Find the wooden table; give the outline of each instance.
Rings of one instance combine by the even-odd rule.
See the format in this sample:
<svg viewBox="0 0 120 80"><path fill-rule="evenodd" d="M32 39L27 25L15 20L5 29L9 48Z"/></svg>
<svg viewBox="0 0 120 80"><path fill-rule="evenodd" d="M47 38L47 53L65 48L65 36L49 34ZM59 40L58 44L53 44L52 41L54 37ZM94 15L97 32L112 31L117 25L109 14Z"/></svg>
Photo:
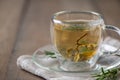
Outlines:
<svg viewBox="0 0 120 80"><path fill-rule="evenodd" d="M107 24L111 24L120 27L120 0L0 0L0 80L44 80L44 79L33 75L25 71L21 70L16 66L16 62L17 58L21 55L28 54L33 54L34 51L38 48L51 43L50 38L50 30L49 32L50 24L50 19L53 13L64 10L83 10L95 11L100 13L104 16L106 23Z"/></svg>

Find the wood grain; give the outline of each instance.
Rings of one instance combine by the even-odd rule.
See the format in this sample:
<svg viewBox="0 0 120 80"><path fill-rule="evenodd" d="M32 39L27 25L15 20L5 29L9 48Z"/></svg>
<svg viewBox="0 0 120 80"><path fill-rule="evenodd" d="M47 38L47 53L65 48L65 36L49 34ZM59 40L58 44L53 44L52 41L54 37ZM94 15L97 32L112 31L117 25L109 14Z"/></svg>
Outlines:
<svg viewBox="0 0 120 80"><path fill-rule="evenodd" d="M43 78L39 77L37 77L27 72L20 69L16 66L16 62L17 58L21 55L27 54L32 55L34 51L38 48L48 44L51 44L50 33L50 22L51 16L55 13L59 11L67 10L71 10L90 11L95 11L101 13L105 18L107 24L111 24L117 26L119 26L119 21L120 15L119 17L120 12L119 8L120 6L120 2L117 0L0 0L0 80L44 80Z"/></svg>
<svg viewBox="0 0 120 80"><path fill-rule="evenodd" d="M23 0L0 0L0 80L5 80L6 75L8 66L9 65L10 57L12 56L11 54L14 44L14 43L16 39L16 37L15 39L16 35L18 27L17 27L19 22L20 14L23 4Z"/></svg>
<svg viewBox="0 0 120 80"><path fill-rule="evenodd" d="M120 5L120 4L118 0L102 0L98 1L96 0L93 2L96 7L96 9L100 10L97 12L100 12L103 16L106 22L106 24L109 24L114 25L120 27L119 21L120 19L120 15L119 17L120 13L120 9L119 11Z"/></svg>
<svg viewBox="0 0 120 80"><path fill-rule="evenodd" d="M120 9L119 11L120 6L120 2L117 0L102 0L98 1L95 1L93 2L96 7L96 9L100 10L97 12L99 12L103 15L105 22L106 25L113 25L119 28L120 28L120 21L119 23L120 19L120 15L119 17L120 13ZM118 37L119 35L115 32L106 30L106 36L112 36L112 37L120 40L120 37Z"/></svg>

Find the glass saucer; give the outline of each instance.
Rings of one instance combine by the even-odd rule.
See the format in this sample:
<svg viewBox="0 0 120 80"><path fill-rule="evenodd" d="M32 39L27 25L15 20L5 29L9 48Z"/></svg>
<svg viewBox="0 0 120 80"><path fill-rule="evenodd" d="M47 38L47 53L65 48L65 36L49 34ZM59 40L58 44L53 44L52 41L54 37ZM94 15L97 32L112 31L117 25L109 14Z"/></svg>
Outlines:
<svg viewBox="0 0 120 80"><path fill-rule="evenodd" d="M95 69L94 70L86 71L66 71L62 69L61 69L59 61L58 61L56 57L55 59L55 56L52 58L44 53L46 52L44 51L50 51L54 53L55 53L55 50L54 50L52 45L49 45L42 47L35 51L32 57L33 62L38 66L43 69L50 70L48 71L53 71L57 73L60 73L61 75L72 76L74 75L72 74L76 74L73 76L90 76L92 74L98 73L100 70L102 66L105 70L110 69L116 67L120 64L120 57L115 55L106 54L102 54L104 52L100 52L101 56L100 54L100 57L97 63L96 63L97 65ZM109 49L115 50L117 49L112 46L108 45L103 45L102 47L106 46L110 48Z"/></svg>

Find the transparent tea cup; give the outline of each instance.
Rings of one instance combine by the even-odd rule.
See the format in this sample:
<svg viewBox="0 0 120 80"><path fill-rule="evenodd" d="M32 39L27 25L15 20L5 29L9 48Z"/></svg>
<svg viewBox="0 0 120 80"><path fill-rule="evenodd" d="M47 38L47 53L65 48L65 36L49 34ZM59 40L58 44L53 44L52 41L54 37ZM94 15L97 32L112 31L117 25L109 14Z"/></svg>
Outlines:
<svg viewBox="0 0 120 80"><path fill-rule="evenodd" d="M99 69L99 64L98 66L97 62L99 58L102 54L101 52L100 54L100 48L102 44L103 40L103 36L104 36L103 32L108 29L108 30L112 30L116 32L120 35L120 31L119 28L115 27L116 26L106 25L104 24L104 20L99 13L86 11L87 12L77 11L62 11L54 14L51 21L51 26L50 31L51 29L51 36L52 42L54 45L55 53L60 64L59 68L64 71L90 71L94 70Z"/></svg>

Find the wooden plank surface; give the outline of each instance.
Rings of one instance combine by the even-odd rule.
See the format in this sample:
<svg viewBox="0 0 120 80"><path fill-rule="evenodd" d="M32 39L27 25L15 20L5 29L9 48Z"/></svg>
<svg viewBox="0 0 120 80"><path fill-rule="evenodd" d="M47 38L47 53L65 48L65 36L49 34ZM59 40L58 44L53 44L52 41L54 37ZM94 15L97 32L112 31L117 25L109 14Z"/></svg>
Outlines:
<svg viewBox="0 0 120 80"><path fill-rule="evenodd" d="M97 12L99 12L103 15L105 22L106 25L113 25L118 27L119 28L120 28L120 24L119 19L120 21L120 15L119 17L120 13L120 9L119 11L120 5L120 1L118 0L99 0L101 1L98 0L97 2L97 0L93 2L96 7L96 9L100 10ZM112 31L106 30L106 35L108 36L112 36L117 39L120 39L120 36L119 38L117 33L116 35L116 33Z"/></svg>
<svg viewBox="0 0 120 80"><path fill-rule="evenodd" d="M114 25L120 27L119 21L120 19L120 15L119 17L120 13L120 9L119 11L120 5L120 4L119 0L98 0L97 2L97 0L93 2L95 5L97 9L99 9L98 13L99 11L103 16L106 22L106 24L109 24Z"/></svg>
<svg viewBox="0 0 120 80"><path fill-rule="evenodd" d="M14 45L14 43L16 39L15 36L16 38L16 34L18 29L17 25L18 26L21 13L22 8L23 6L23 2L25 1L21 0L0 0L0 80L5 80L7 73L8 66L11 64L9 64L11 56L13 56L11 52L12 52Z"/></svg>
<svg viewBox="0 0 120 80"><path fill-rule="evenodd" d="M50 19L53 14L54 13L59 11L68 10L78 10L87 11L87 10L91 11L95 11L101 13L105 18L107 24L112 24L116 26L119 26L120 24L119 22L120 16L119 17L120 12L119 8L120 6L120 2L117 0L5 0L1 0L0 3L0 48L0 80L44 80L43 78L35 76L25 71L21 70L16 66L16 62L17 58L21 55L28 54L32 55L34 51L38 48L51 43L50 38L50 30L49 32L50 26Z"/></svg>

